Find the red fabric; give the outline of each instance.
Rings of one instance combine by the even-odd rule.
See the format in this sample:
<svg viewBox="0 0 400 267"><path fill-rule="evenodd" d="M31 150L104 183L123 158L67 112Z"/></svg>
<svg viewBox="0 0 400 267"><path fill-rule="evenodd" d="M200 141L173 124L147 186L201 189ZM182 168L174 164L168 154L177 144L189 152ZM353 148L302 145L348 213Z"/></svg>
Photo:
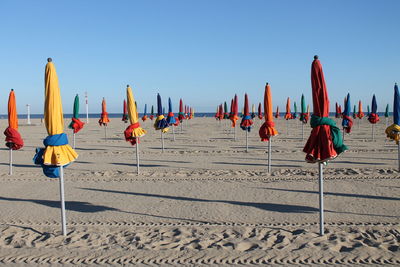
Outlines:
<svg viewBox="0 0 400 267"><path fill-rule="evenodd" d="M234 102L234 106L233 111L234 115L236 115L237 117L238 113L238 98L236 94L235 93Z"/></svg>
<svg viewBox="0 0 400 267"><path fill-rule="evenodd" d="M154 115L150 115L150 120L153 120L154 119Z"/></svg>
<svg viewBox="0 0 400 267"><path fill-rule="evenodd" d="M183 113L183 102L181 98L180 100L179 109L179 113Z"/></svg>
<svg viewBox="0 0 400 267"><path fill-rule="evenodd" d="M172 125L177 126L181 123L180 122L179 117L176 117L175 119L175 123Z"/></svg>
<svg viewBox="0 0 400 267"><path fill-rule="evenodd" d="M368 121L372 124L376 124L380 120L378 115L375 113L370 113L369 118L368 116Z"/></svg>
<svg viewBox="0 0 400 267"><path fill-rule="evenodd" d="M134 144L139 143L139 139L135 137L132 136L132 134L133 130L140 127L140 126L139 122L132 124L128 126L124 132L125 140L129 142L133 145L136 145Z"/></svg>
<svg viewBox="0 0 400 267"><path fill-rule="evenodd" d="M259 103L258 110L258 118L261 120L263 118L262 114L262 110L261 103Z"/></svg>
<svg viewBox="0 0 400 267"><path fill-rule="evenodd" d="M147 118L147 115L144 115L142 118L142 120L143 122L147 120L148 116Z"/></svg>
<svg viewBox="0 0 400 267"><path fill-rule="evenodd" d="M302 113L301 115L303 116L304 120L304 121L302 122L307 123L309 119L309 114L307 113Z"/></svg>
<svg viewBox="0 0 400 267"><path fill-rule="evenodd" d="M348 126L346 127L344 127L346 133L350 133L351 132L352 124L353 126L353 121L351 117L344 115L343 114L343 119L347 119L348 121Z"/></svg>
<svg viewBox="0 0 400 267"><path fill-rule="evenodd" d="M276 124L272 121L265 121L261 127L260 127L259 131L259 135L261 139L261 141L266 142L264 141L269 141L270 137L274 135L274 133L272 130L272 129L275 125Z"/></svg>
<svg viewBox="0 0 400 267"><path fill-rule="evenodd" d="M339 104L338 109L339 118L342 118L343 117L342 110L341 106Z"/></svg>
<svg viewBox="0 0 400 267"><path fill-rule="evenodd" d="M102 112L101 115L101 117L98 122L100 126L105 125L107 125L109 121L108 117L108 113L106 112Z"/></svg>
<svg viewBox="0 0 400 267"><path fill-rule="evenodd" d="M243 120L240 125L240 126L244 127L248 127L252 125L253 125L253 121L251 120Z"/></svg>
<svg viewBox="0 0 400 267"><path fill-rule="evenodd" d="M245 98L244 109L244 116L250 115L249 111L249 107L248 98L247 94L245 94Z"/></svg>
<svg viewBox="0 0 400 267"><path fill-rule="evenodd" d="M6 142L6 146L12 149L13 150L17 150L23 147L24 145L23 139L22 138L18 131L13 128L9 127L4 131L5 136L6 136L5 140Z"/></svg>
<svg viewBox="0 0 400 267"><path fill-rule="evenodd" d="M303 150L306 154L306 161L311 162L324 161L335 158L337 155L336 151L334 150L330 128L328 125L321 125L312 129L310 136ZM311 78L313 102L313 114L319 117L329 117L329 102L326 85L322 68L320 61L316 58L313 62L311 68Z"/></svg>
<svg viewBox="0 0 400 267"><path fill-rule="evenodd" d="M279 118L279 108L277 105L276 113L275 114L275 118Z"/></svg>
<svg viewBox="0 0 400 267"><path fill-rule="evenodd" d="M288 120L293 119L293 114L291 113L286 113L284 117L287 121Z"/></svg>
<svg viewBox="0 0 400 267"><path fill-rule="evenodd" d="M74 118L72 118L73 123L72 124L73 132L76 133L78 132L83 128L84 124L83 122L78 119Z"/></svg>
<svg viewBox="0 0 400 267"><path fill-rule="evenodd" d="M168 117L174 117L174 113L173 112L169 112L167 116Z"/></svg>

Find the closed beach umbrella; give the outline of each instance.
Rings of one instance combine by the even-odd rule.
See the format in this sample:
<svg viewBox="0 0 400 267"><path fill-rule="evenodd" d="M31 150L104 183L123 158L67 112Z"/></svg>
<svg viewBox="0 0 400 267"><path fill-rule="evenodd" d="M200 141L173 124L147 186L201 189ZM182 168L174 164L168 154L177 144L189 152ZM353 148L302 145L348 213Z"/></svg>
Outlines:
<svg viewBox="0 0 400 267"><path fill-rule="evenodd" d="M386 119L387 118L389 117L389 104L387 104L384 115Z"/></svg>
<svg viewBox="0 0 400 267"><path fill-rule="evenodd" d="M335 106L335 118L339 118L340 116L338 103L336 101Z"/></svg>
<svg viewBox="0 0 400 267"><path fill-rule="evenodd" d="M259 135L261 139L261 141L268 141L268 173L271 173L271 142L271 137L276 136L279 132L275 129L275 125L273 121L272 100L270 85L266 83L264 95L264 113L265 121L262 125L259 130Z"/></svg>
<svg viewBox="0 0 400 267"><path fill-rule="evenodd" d="M180 120L176 120L173 112L172 111L172 102L170 97L168 100L168 109L167 122L171 127L172 125L173 135L173 139L175 142L175 133L174 128L177 122L178 121Z"/></svg>
<svg viewBox="0 0 400 267"><path fill-rule="evenodd" d="M357 117L360 119L361 119L365 116L362 110L362 104L361 100L359 100L358 111Z"/></svg>
<svg viewBox="0 0 400 267"><path fill-rule="evenodd" d="M238 98L236 94L235 95L232 104L232 113L230 117L230 119L232 123L231 127L233 128L234 132L234 140L236 140L236 123L239 118L238 115Z"/></svg>
<svg viewBox="0 0 400 267"><path fill-rule="evenodd" d="M246 134L246 152L248 152L248 132L250 132L253 122L251 116L249 112L249 108L248 97L246 93L245 95L244 108L244 115L241 122L240 126L242 130L245 130Z"/></svg>
<svg viewBox="0 0 400 267"><path fill-rule="evenodd" d="M12 175L12 151L14 150L18 150L22 148L24 144L23 140L19 132L18 131L18 119L17 114L15 94L13 89L12 88L9 95L8 104L8 127L5 129L4 134L7 137L5 138L6 144L5 144L9 149L9 175Z"/></svg>
<svg viewBox="0 0 400 267"><path fill-rule="evenodd" d="M163 134L167 132L168 132L169 128L168 129L169 126L167 121L162 113L162 103L160 94L157 94L157 116L154 124L154 128L157 130L160 130L161 134L162 148L162 152L164 152L164 138Z"/></svg>
<svg viewBox="0 0 400 267"><path fill-rule="evenodd" d="M301 101L301 108L300 121L301 121L305 124L307 123L308 119L308 118L306 110L306 105L305 101L304 94L302 94Z"/></svg>
<svg viewBox="0 0 400 267"><path fill-rule="evenodd" d="M261 103L259 103L258 108L258 118L261 120L263 118L262 111L262 107Z"/></svg>
<svg viewBox="0 0 400 267"><path fill-rule="evenodd" d="M350 133L353 123L352 117L351 119L350 114L351 105L350 100L350 95L349 92L346 98L345 109L344 107L343 118L342 123L343 129L346 133Z"/></svg>
<svg viewBox="0 0 400 267"><path fill-rule="evenodd" d="M340 104L338 107L338 110L339 118L342 118L342 108Z"/></svg>
<svg viewBox="0 0 400 267"><path fill-rule="evenodd" d="M73 132L74 134L78 132L83 128L84 124L84 123L80 121L79 116L79 98L78 93L75 97L74 101L73 110L72 120L68 127L71 129L73 129Z"/></svg>
<svg viewBox="0 0 400 267"><path fill-rule="evenodd" d="M128 122L128 118L127 103L125 99L123 102L123 111L122 122L123 120L126 124Z"/></svg>
<svg viewBox="0 0 400 267"><path fill-rule="evenodd" d="M107 126L107 125L110 121L108 116L108 112L107 111L105 98L103 96L102 105L102 111L101 116L99 120L99 122L98 120L100 126Z"/></svg>
<svg viewBox="0 0 400 267"><path fill-rule="evenodd" d="M353 110L353 119L356 119L357 117L356 105L354 105Z"/></svg>
<svg viewBox="0 0 400 267"><path fill-rule="evenodd" d="M126 141L131 143L132 146L136 145L137 172L139 175L139 142L140 144L139 138L145 135L147 131L140 127L139 119L137 109L136 102L135 102L131 87L127 84L126 94L127 92L127 110L130 123L130 124L126 129L124 132L125 139Z"/></svg>
<svg viewBox="0 0 400 267"><path fill-rule="evenodd" d="M143 122L147 120L147 104L145 104L144 108L144 112L142 118L142 120Z"/></svg>
<svg viewBox="0 0 400 267"><path fill-rule="evenodd" d="M182 123L182 122L184 118L183 103L182 99L180 99L179 105L179 109L178 118L181 123ZM182 125L181 126L182 128Z"/></svg>
<svg viewBox="0 0 400 267"><path fill-rule="evenodd" d="M291 113L290 103L290 99L288 96L286 106L286 112L284 118L287 120L293 119L293 115Z"/></svg>
<svg viewBox="0 0 400 267"><path fill-rule="evenodd" d="M229 116L227 103L225 100L224 105L224 111L223 116L224 114L223 119L229 119Z"/></svg>
<svg viewBox="0 0 400 267"><path fill-rule="evenodd" d="M34 159L35 164L41 165L46 176L53 178L60 178L60 187L62 223L62 231L63 235L66 235L66 221L65 214L64 191L64 181L63 168L74 161L79 156L68 144L68 138L64 131L64 123L61 98L57 75L55 67L50 58L49 57L45 70L45 93L44 116L45 124L48 135L43 142L46 148L37 149Z"/></svg>
<svg viewBox="0 0 400 267"><path fill-rule="evenodd" d="M398 170L400 173L400 96L398 87L396 82L394 88L394 92L393 113L393 124L388 127L387 127L385 131L388 138L395 141L398 146Z"/></svg>
<svg viewBox="0 0 400 267"><path fill-rule="evenodd" d="M367 105L367 116L369 120L370 112L370 107L371 106Z"/></svg>
<svg viewBox="0 0 400 267"><path fill-rule="evenodd" d="M280 117L279 112L279 106L277 106L275 116L275 118L279 118Z"/></svg>
<svg viewBox="0 0 400 267"><path fill-rule="evenodd" d="M312 130L309 138L303 150L306 154L306 161L310 163L319 163L319 169L320 213L320 235L324 235L323 196L323 163L333 159L348 148L343 144L340 129L336 126L335 121L329 118L329 101L322 66L316 55L311 67L311 79L313 103L313 113L311 117L311 124Z"/></svg>
<svg viewBox="0 0 400 267"><path fill-rule="evenodd" d="M150 120L153 120L154 118L154 107L152 104L151 109Z"/></svg>
<svg viewBox="0 0 400 267"><path fill-rule="evenodd" d="M293 117L291 118L296 119L297 117L297 105L295 101L294 103L294 110Z"/></svg>
<svg viewBox="0 0 400 267"><path fill-rule="evenodd" d="M377 113L377 104L375 95L374 93L372 100L371 111L369 115L368 119L371 124L375 124L379 121L379 117Z"/></svg>
<svg viewBox="0 0 400 267"><path fill-rule="evenodd" d="M256 113L255 104L252 104L252 109L251 116L253 120L256 116Z"/></svg>

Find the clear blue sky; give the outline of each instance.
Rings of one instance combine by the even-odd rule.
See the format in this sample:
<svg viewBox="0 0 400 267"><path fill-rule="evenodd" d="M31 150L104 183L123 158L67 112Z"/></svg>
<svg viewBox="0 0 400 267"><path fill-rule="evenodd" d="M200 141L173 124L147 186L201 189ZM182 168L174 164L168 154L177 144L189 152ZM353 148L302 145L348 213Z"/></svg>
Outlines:
<svg viewBox="0 0 400 267"><path fill-rule="evenodd" d="M262 101L265 81L270 82L275 106L279 104L282 111L288 95L299 102L301 93L305 94L307 101L311 101L310 67L314 54L318 54L323 65L332 109L336 100L341 102L349 90L353 101L360 99L364 102L364 110L370 104L373 92L377 94L378 110L383 111L387 103L392 104L394 81L400 81L400 1L396 0L288 1L189 0L173 1L102 1L98 0L34 1L2 0L0 4L0 98L2 102L0 113L6 113L8 93L11 87L16 90L18 109L21 114L26 112L25 104L30 103L33 113L41 113L43 109L44 87L43 77L47 57L52 57L58 72L65 113L71 113L74 94L79 93L81 97L81 113L84 113L83 92L89 92L90 113L100 112L102 96L106 97L109 112L121 112L126 84L131 84L141 112L145 103L149 105L156 103L156 93L160 93L165 105L169 95L172 99L176 110L180 96L198 111L214 111L217 104L229 100L237 92L242 103L244 92L248 92L252 103Z"/></svg>

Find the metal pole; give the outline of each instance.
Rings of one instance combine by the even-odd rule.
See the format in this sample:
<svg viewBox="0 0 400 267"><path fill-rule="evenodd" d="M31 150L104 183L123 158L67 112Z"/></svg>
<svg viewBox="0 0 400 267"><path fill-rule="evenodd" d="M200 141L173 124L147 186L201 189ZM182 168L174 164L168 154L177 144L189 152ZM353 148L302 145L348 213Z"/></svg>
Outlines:
<svg viewBox="0 0 400 267"><path fill-rule="evenodd" d="M73 149L75 149L75 135L77 134L73 133Z"/></svg>
<svg viewBox="0 0 400 267"><path fill-rule="evenodd" d="M85 96L86 108L86 123L89 123L89 117L88 112L89 114L88 103L88 97L87 92L85 92Z"/></svg>
<svg viewBox="0 0 400 267"><path fill-rule="evenodd" d="M320 234L321 236L324 235L324 212L323 193L323 163L318 163L319 165L319 196L320 214Z"/></svg>
<svg viewBox="0 0 400 267"><path fill-rule="evenodd" d="M162 152L164 152L164 140L163 131L161 130L160 129L161 133L162 147Z"/></svg>
<svg viewBox="0 0 400 267"><path fill-rule="evenodd" d="M180 124L181 127L180 128L181 135L183 132L183 120Z"/></svg>
<svg viewBox="0 0 400 267"><path fill-rule="evenodd" d="M235 124L234 131L234 141L236 141L236 126Z"/></svg>
<svg viewBox="0 0 400 267"><path fill-rule="evenodd" d="M374 124L372 124L372 141L374 141Z"/></svg>
<svg viewBox="0 0 400 267"><path fill-rule="evenodd" d="M30 115L30 104L25 105L27 106L27 124L30 125L31 124Z"/></svg>
<svg viewBox="0 0 400 267"><path fill-rule="evenodd" d="M289 129L288 131L289 125L288 127L289 121L287 118L286 123L286 134L289 135Z"/></svg>
<svg viewBox="0 0 400 267"><path fill-rule="evenodd" d="M302 140L304 140L304 124L302 121Z"/></svg>
<svg viewBox="0 0 400 267"><path fill-rule="evenodd" d="M10 146L9 153L9 175L10 175L14 174L12 172L12 160L13 162L12 154L12 149Z"/></svg>
<svg viewBox="0 0 400 267"><path fill-rule="evenodd" d="M173 139L173 141L177 140L175 138L175 133L174 129L175 127L176 126L172 125Z"/></svg>
<svg viewBox="0 0 400 267"><path fill-rule="evenodd" d="M136 153L137 173L139 176L139 137L137 137L136 140L137 141L136 144Z"/></svg>
<svg viewBox="0 0 400 267"><path fill-rule="evenodd" d="M398 170L400 173L400 142L399 140L398 147ZM400 133L398 134L399 136L400 134Z"/></svg>
<svg viewBox="0 0 400 267"><path fill-rule="evenodd" d="M105 140L107 140L107 125L105 125Z"/></svg>
<svg viewBox="0 0 400 267"><path fill-rule="evenodd" d="M268 142L268 173L271 173L271 159L272 153L271 149L272 143L271 145L272 141L272 137L271 136Z"/></svg>
<svg viewBox="0 0 400 267"><path fill-rule="evenodd" d="M248 152L248 132L246 128L246 152Z"/></svg>
<svg viewBox="0 0 400 267"><path fill-rule="evenodd" d="M64 188L63 166L61 166L59 167L60 173L60 180L59 178L60 186L60 194L61 208L61 212L62 230L62 235L66 236L67 235L66 226L66 220L65 207Z"/></svg>

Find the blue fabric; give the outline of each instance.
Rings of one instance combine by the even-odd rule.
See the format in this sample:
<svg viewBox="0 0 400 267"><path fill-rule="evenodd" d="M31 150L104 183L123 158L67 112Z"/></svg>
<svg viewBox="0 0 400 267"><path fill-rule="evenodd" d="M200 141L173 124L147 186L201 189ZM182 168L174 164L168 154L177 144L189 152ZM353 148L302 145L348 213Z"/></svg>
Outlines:
<svg viewBox="0 0 400 267"><path fill-rule="evenodd" d="M161 129L168 128L169 126L169 125L166 119L164 118L156 122L156 127L157 129Z"/></svg>
<svg viewBox="0 0 400 267"><path fill-rule="evenodd" d="M144 117L146 115L147 111L147 104L145 104L144 111Z"/></svg>
<svg viewBox="0 0 400 267"><path fill-rule="evenodd" d="M243 117L243 120L251 120L252 119L250 115L247 115Z"/></svg>
<svg viewBox="0 0 400 267"><path fill-rule="evenodd" d="M176 120L174 116L168 116L166 120L169 125L177 123L176 122Z"/></svg>
<svg viewBox="0 0 400 267"><path fill-rule="evenodd" d="M43 156L45 149L46 148L36 148L36 153L34 156L33 161L35 165L39 165L42 167L44 175L50 178L59 178L59 166L53 165L45 165L44 163ZM47 147L48 146L56 146L67 145L68 143L68 139L67 134L64 133L60 134L48 136L43 140L43 144ZM68 165L64 166L65 167Z"/></svg>
<svg viewBox="0 0 400 267"><path fill-rule="evenodd" d="M375 95L374 93L372 100L371 113L377 113L377 104Z"/></svg>
<svg viewBox="0 0 400 267"><path fill-rule="evenodd" d="M168 113L172 112L172 105L171 98L169 98L168 101Z"/></svg>
<svg viewBox="0 0 400 267"><path fill-rule="evenodd" d="M59 134L48 136L47 136L43 141L44 146L56 146L67 145L68 143L68 138L66 134L64 133L60 134Z"/></svg>
<svg viewBox="0 0 400 267"><path fill-rule="evenodd" d="M160 94L157 94L157 116L163 115L162 114L162 105L161 98Z"/></svg>
<svg viewBox="0 0 400 267"><path fill-rule="evenodd" d="M347 116L350 116L351 103L350 102L350 95L349 92L346 98L346 101L343 114Z"/></svg>
<svg viewBox="0 0 400 267"><path fill-rule="evenodd" d="M395 84L394 89L394 96L393 113L393 120L394 124L400 125L400 99L399 90L397 84Z"/></svg>

